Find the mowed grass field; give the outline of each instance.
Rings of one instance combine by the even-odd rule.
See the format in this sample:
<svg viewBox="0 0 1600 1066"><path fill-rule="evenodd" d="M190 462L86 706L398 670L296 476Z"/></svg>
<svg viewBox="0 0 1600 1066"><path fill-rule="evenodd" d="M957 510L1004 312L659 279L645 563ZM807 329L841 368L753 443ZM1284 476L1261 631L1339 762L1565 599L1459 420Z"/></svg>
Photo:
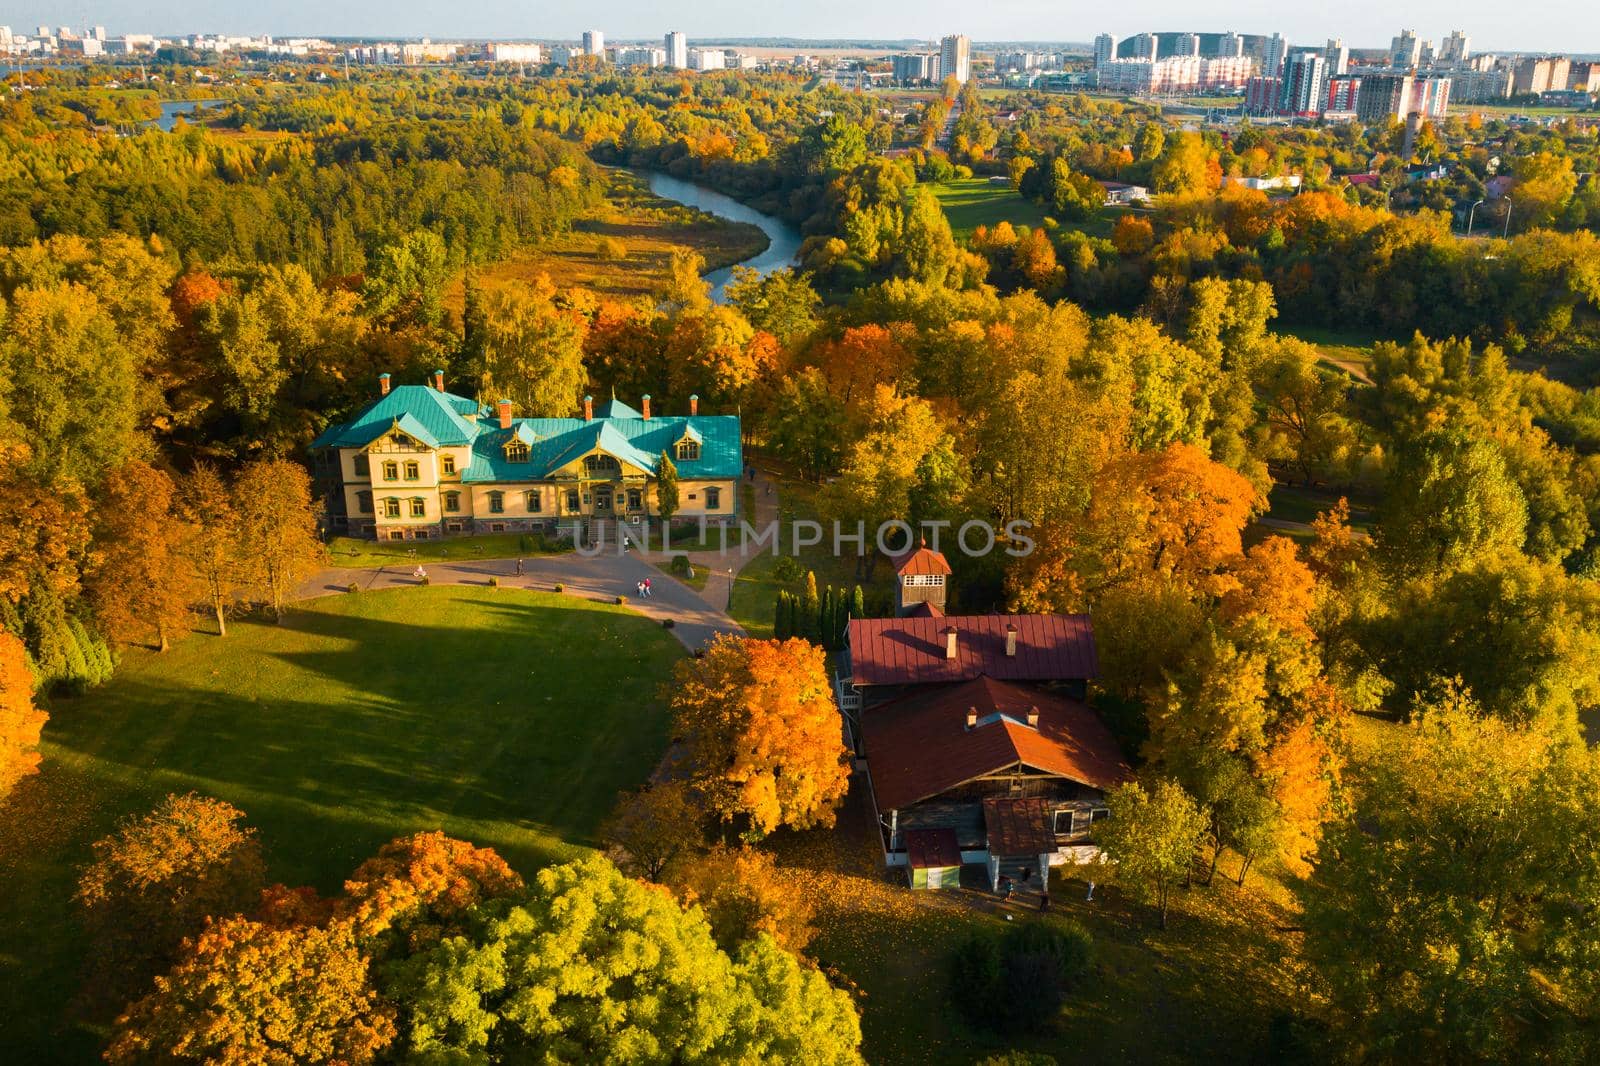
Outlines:
<svg viewBox="0 0 1600 1066"><path fill-rule="evenodd" d="M355 594L318 600L292 611L285 625L240 620L225 639L196 633L164 655L130 651L113 683L78 699L55 701L45 733L43 773L21 785L0 822L0 1036L1 1060L20 1063L95 1062L104 1037L89 1020L69 1017L86 951L71 899L79 870L91 857L91 844L128 815L146 811L167 793L191 790L220 797L242 808L262 838L272 880L333 892L359 863L396 835L433 828L494 848L524 874L595 844L595 831L621 790L643 784L666 746L669 717L656 691L684 650L667 632L628 610L565 596L483 588L438 587Z"/></svg>
<svg viewBox="0 0 1600 1066"><path fill-rule="evenodd" d="M978 226L992 227L1002 221L1008 221L1014 226L1026 225L1036 227L1043 224L1045 212L1041 205L1022 197L1007 185L992 184L983 176L967 179L958 179L930 186L943 207L957 241L967 241Z"/></svg>

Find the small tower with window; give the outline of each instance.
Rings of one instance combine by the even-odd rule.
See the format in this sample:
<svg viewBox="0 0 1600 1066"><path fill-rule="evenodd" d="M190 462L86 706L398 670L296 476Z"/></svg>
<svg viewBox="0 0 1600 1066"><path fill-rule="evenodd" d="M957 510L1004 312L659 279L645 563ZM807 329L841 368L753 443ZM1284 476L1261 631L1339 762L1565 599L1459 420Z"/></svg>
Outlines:
<svg viewBox="0 0 1600 1066"><path fill-rule="evenodd" d="M895 567L897 594L896 611L899 616L918 615L943 616L946 607L948 581L952 571L947 559L941 552L928 548L925 539L918 547L891 559Z"/></svg>

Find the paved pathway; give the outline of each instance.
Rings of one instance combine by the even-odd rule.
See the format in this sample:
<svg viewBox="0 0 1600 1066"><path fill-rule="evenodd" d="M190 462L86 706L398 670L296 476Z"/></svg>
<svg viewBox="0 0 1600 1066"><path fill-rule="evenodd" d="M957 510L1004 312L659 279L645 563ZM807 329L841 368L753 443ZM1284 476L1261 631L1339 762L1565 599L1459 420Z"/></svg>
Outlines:
<svg viewBox="0 0 1600 1066"><path fill-rule="evenodd" d="M430 585L489 585L491 577L499 577L501 589L525 588L552 592L554 584L564 584L566 594L610 602L619 594L627 597L627 606L650 618L674 620L673 634L690 650L700 650L718 633L742 633L742 629L724 612L713 608L691 589L675 581L663 580L661 574L634 553L619 555L613 549L589 558L574 552L559 555L527 557L524 576L515 575L515 559L488 559L457 563L424 563ZM336 594L347 594L352 583L364 590L415 587L422 583L414 575L415 565L374 568L332 568L313 575L300 587L300 598L306 599ZM642 599L637 595L637 582L651 577L653 596Z"/></svg>
<svg viewBox="0 0 1600 1066"><path fill-rule="evenodd" d="M717 549L684 553L676 550L667 552L654 545L642 556L669 577L668 564L670 555L687 554L694 571L707 573L706 585L697 593L711 607L725 612L730 603L733 582L748 563L756 557L755 551L743 552L732 534L726 555ZM778 518L779 508L778 484L765 472L758 471L753 484L755 491L754 516L742 515L743 520L759 530ZM714 541L716 536L715 527L709 527L707 540Z"/></svg>

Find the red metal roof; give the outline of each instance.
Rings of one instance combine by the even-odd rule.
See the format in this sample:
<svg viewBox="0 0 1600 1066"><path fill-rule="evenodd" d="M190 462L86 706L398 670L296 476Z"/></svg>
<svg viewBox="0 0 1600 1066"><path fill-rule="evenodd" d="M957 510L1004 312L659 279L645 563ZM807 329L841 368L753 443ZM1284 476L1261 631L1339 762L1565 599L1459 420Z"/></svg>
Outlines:
<svg viewBox="0 0 1600 1066"><path fill-rule="evenodd" d="M928 548L925 545L890 558L898 575L949 575L953 572L946 558L942 553Z"/></svg>
<svg viewBox="0 0 1600 1066"><path fill-rule="evenodd" d="M908 695L865 710L861 725L864 749L876 802L882 812L906 807L978 777L1022 764L1107 791L1133 776L1114 738L1095 712L1078 701L981 676L972 682ZM966 719L974 709L980 723L969 730ZM1029 712L1038 709L1037 727L1026 725Z"/></svg>
<svg viewBox="0 0 1600 1066"><path fill-rule="evenodd" d="M1037 681L1082 680L1098 677L1098 664L1091 622L1088 615L987 615L850 620L848 630L852 679L856 685L917 684L964 681L983 675L1000 679ZM946 659L946 628L956 628L957 653L955 659ZM1017 630L1016 656L1006 656L1006 628L1014 625Z"/></svg>
<svg viewBox="0 0 1600 1066"><path fill-rule="evenodd" d="M985 797L983 807L988 846L991 856L1035 855L1056 851L1056 845L1048 811L1043 798L1007 797Z"/></svg>
<svg viewBox="0 0 1600 1066"><path fill-rule="evenodd" d="M904 840L909 865L914 869L958 866L962 865L958 836L953 828L915 828L904 831Z"/></svg>
<svg viewBox="0 0 1600 1066"><path fill-rule="evenodd" d="M907 610L906 617L944 617L944 612L940 606L930 601L920 601Z"/></svg>

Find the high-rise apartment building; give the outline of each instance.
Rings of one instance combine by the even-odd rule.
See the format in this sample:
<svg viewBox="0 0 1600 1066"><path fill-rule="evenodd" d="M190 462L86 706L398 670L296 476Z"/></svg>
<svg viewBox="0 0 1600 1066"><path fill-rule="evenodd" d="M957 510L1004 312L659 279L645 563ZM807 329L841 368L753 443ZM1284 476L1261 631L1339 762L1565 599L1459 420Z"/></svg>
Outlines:
<svg viewBox="0 0 1600 1066"><path fill-rule="evenodd" d="M1410 98L1413 78L1409 73L1364 74L1356 99L1356 112L1358 120L1365 124L1378 125L1406 115Z"/></svg>
<svg viewBox="0 0 1600 1066"><path fill-rule="evenodd" d="M910 84L932 82L937 79L939 57L932 53L908 53L894 56L892 62L893 77L895 81L904 84Z"/></svg>
<svg viewBox="0 0 1600 1066"><path fill-rule="evenodd" d="M589 30L582 33L582 44L585 55L604 57L605 46L604 41L604 32L597 30Z"/></svg>
<svg viewBox="0 0 1600 1066"><path fill-rule="evenodd" d="M1341 38L1332 38L1327 41L1323 54L1325 65L1325 76L1330 78L1347 75L1349 68L1349 50Z"/></svg>
<svg viewBox="0 0 1600 1066"><path fill-rule="evenodd" d="M1392 40L1389 52L1389 62L1392 67L1404 70L1415 68L1420 61L1423 42L1417 36L1414 30L1405 29Z"/></svg>
<svg viewBox="0 0 1600 1066"><path fill-rule="evenodd" d="M686 35L678 30L666 33L664 41L666 56L666 67L676 69L686 69L688 65L688 52Z"/></svg>
<svg viewBox="0 0 1600 1066"><path fill-rule="evenodd" d="M1262 66L1262 76L1269 78L1280 78L1288 52L1288 41L1278 33L1274 33L1266 42Z"/></svg>
<svg viewBox="0 0 1600 1066"><path fill-rule="evenodd" d="M1512 90L1516 95L1535 94L1566 89L1570 80L1571 62L1567 57L1525 57L1516 63Z"/></svg>
<svg viewBox="0 0 1600 1066"><path fill-rule="evenodd" d="M1184 33L1179 35L1175 49L1173 54L1178 56L1195 57L1200 56L1200 36L1196 33Z"/></svg>
<svg viewBox="0 0 1600 1066"><path fill-rule="evenodd" d="M1281 79L1279 102L1279 110L1285 114L1310 115L1319 114L1324 105L1325 60L1321 54L1314 51L1295 52L1287 57Z"/></svg>
<svg viewBox="0 0 1600 1066"><path fill-rule="evenodd" d="M1460 30L1454 30L1441 43L1437 56L1437 65L1453 68L1464 66L1470 58L1470 38Z"/></svg>
<svg viewBox="0 0 1600 1066"><path fill-rule="evenodd" d="M1136 35L1133 39L1133 58L1152 62L1160 58L1158 39L1154 33L1145 32Z"/></svg>
<svg viewBox="0 0 1600 1066"><path fill-rule="evenodd" d="M940 79L952 77L959 83L965 85L971 76L970 39L965 35L946 35L941 42L940 65Z"/></svg>
<svg viewBox="0 0 1600 1066"><path fill-rule="evenodd" d="M1094 65L1097 69L1116 58L1116 48L1117 42L1114 35L1103 33L1094 38Z"/></svg>
<svg viewBox="0 0 1600 1066"><path fill-rule="evenodd" d="M1245 42L1242 35L1229 31L1220 35L1217 56L1225 58L1236 58L1244 55Z"/></svg>

